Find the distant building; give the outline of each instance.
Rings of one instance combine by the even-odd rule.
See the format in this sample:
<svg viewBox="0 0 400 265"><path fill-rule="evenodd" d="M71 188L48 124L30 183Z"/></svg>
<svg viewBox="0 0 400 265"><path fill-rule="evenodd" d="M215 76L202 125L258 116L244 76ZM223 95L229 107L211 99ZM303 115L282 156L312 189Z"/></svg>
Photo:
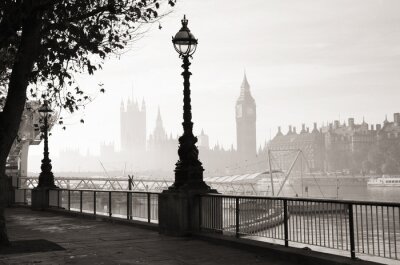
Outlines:
<svg viewBox="0 0 400 265"><path fill-rule="evenodd" d="M174 166L178 159L177 152L178 142L177 138L173 138L172 135L168 136L163 125L160 109L159 107L156 121L156 125L153 132L149 137L148 144L147 161L146 166L154 170L164 171L168 171L172 172Z"/></svg>
<svg viewBox="0 0 400 265"><path fill-rule="evenodd" d="M250 86L247 80L246 73L244 76L241 87L240 95L236 103L236 122L237 142L237 146L238 158L243 161L248 160L253 160L256 156L256 104L254 99L251 94L250 90Z"/></svg>
<svg viewBox="0 0 400 265"><path fill-rule="evenodd" d="M288 170L294 161L297 150L301 150L304 155L308 168L314 172L341 171L346 172L350 171L356 173L362 171L367 172L364 167L375 168L377 173L385 164L387 169L396 160L386 154L382 155L386 148L400 146L400 113L394 113L392 123L386 118L383 124L369 125L363 120L361 124L356 124L354 118L349 118L346 123L341 123L337 120L318 129L315 122L311 130L303 124L299 133L294 126L289 126L288 130L285 135L279 126L277 133L273 139L257 149L256 142L256 124L257 118L256 103L251 93L249 83L244 73L239 96L235 105L236 130L237 150L232 146L227 149L217 143L212 148L209 141L209 136L202 130L198 138L199 157L205 169L205 175L240 174L265 170L269 170L269 158L271 156L282 170ZM125 104L122 100L120 110L120 122L121 148L120 152L116 151L113 144L103 144L100 148L100 156L93 160L88 156L82 156L72 150L60 154L60 161L72 161L73 166L77 167L86 160L85 165L95 165L99 167L99 161L112 164L115 169L125 169L130 172L135 171L160 172L165 175L171 177L178 158L179 137L167 133L163 123L160 108L158 110L154 129L147 139L146 106L143 99L140 107L136 100L129 99Z"/></svg>
<svg viewBox="0 0 400 265"><path fill-rule="evenodd" d="M202 130L198 136L199 157L204 166L206 175L239 174L269 169L268 157L270 151L274 152L274 159L279 163L281 168L287 170L294 161L294 156L287 153L295 154L296 150L301 150L309 168L314 172L352 170L356 172L367 159L369 150L380 142L400 142L400 114L395 112L393 122L384 121L382 125L370 126L364 121L357 125L352 117L348 119L347 124L336 121L319 129L315 122L311 130L303 124L299 133L294 126L289 126L287 133L282 133L280 126L276 135L270 142L256 148L256 125L257 117L255 100L251 94L249 83L245 73L235 106L237 150L232 146L226 149L218 144L210 147L209 136ZM113 144L103 144L100 149L100 155L95 159L70 153L62 153L61 156L69 156L68 160L74 161L74 157L80 159L74 163L75 167L83 160L87 161L99 168L99 160L108 167L123 170L131 171L149 171L166 173L172 177L175 164L179 158L177 152L179 144L178 138L168 134L164 126L160 109L158 110L154 129L147 138L146 107L144 99L140 107L136 100L129 98L127 102L121 102L120 113L120 122L121 148L120 152L116 151ZM61 161L65 160L60 157Z"/></svg>
<svg viewBox="0 0 400 265"><path fill-rule="evenodd" d="M393 122L389 122L386 118L383 124L383 126L378 132L378 139L380 140L393 141L399 141L400 139L400 113L394 113L393 116Z"/></svg>
<svg viewBox="0 0 400 265"><path fill-rule="evenodd" d="M163 124L161 111L158 109L156 121L154 129L147 138L146 107L144 99L140 107L135 99L128 99L127 103L122 100L120 108L120 135L121 147L120 152L116 151L113 144L103 144L100 149L100 155L93 159L90 157L84 157L80 160L97 161L96 169L100 169L100 161L109 168L131 171L145 171L158 172L162 174L168 172L168 176L172 176L175 165L179 158L177 153L179 144L178 140L178 136L174 137L166 131ZM228 150L217 144L212 148L209 143L209 136L202 130L198 138L197 145L200 153L199 157L205 168L205 174L222 174L235 172L240 173L258 170L254 168L254 161L261 160L257 157L256 142L256 106L255 101L250 92L250 86L244 74L239 97L236 103L237 151L232 146ZM62 153L62 157L68 154Z"/></svg>
<svg viewBox="0 0 400 265"><path fill-rule="evenodd" d="M314 128L310 133L307 127L306 130L304 123L302 126L302 130L298 134L295 127L290 126L286 135L283 134L280 127L278 127L278 132L268 145L268 149L273 152L276 151L274 156L282 169L288 169L295 158L292 156L288 156L289 153L295 154L295 150L301 150L306 158L309 168L314 171L322 171L324 168L324 138L322 133L317 128L317 124L314 122Z"/></svg>
<svg viewBox="0 0 400 265"><path fill-rule="evenodd" d="M198 147L200 148L209 149L209 136L205 134L203 128L201 132L201 133L198 137Z"/></svg>
<svg viewBox="0 0 400 265"><path fill-rule="evenodd" d="M361 124L355 124L354 118L348 118L348 124L341 125L337 120L322 129L325 137L326 161L326 171L335 171L345 169L360 169L362 161L367 159L368 151L372 145L376 144L377 138L377 134L372 125L370 129L369 126L364 120Z"/></svg>
<svg viewBox="0 0 400 265"><path fill-rule="evenodd" d="M393 118L393 122L389 122L387 117L382 124L370 125L363 120L361 124L356 124L354 118L349 118L347 122L342 124L337 120L318 130L314 122L314 128L311 133L303 124L300 134L297 133L295 127L290 126L286 135L284 135L279 126L277 135L272 139L268 145L268 149L273 151L292 150L298 149L302 150L306 157L311 170L316 171L335 172L339 171L356 173L365 172L372 168L380 172L380 168L384 163L389 164L396 159L387 158L394 154L386 153L388 148L395 148L400 145L400 113L394 113ZM289 168L290 164L293 160L293 157L277 155L284 168Z"/></svg>
<svg viewBox="0 0 400 265"><path fill-rule="evenodd" d="M121 101L120 111L120 115L121 153L127 158L131 158L127 161L139 161L141 157L146 151L146 135L147 131L146 118L146 106L144 100L142 101L141 108L139 108L139 104L134 100L128 99L125 107L125 102Z"/></svg>

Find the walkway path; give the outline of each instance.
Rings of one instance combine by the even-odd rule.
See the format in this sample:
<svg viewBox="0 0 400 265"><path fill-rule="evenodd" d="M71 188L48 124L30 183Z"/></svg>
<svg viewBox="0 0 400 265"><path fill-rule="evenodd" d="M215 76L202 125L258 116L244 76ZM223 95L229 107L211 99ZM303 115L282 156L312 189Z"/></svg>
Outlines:
<svg viewBox="0 0 400 265"><path fill-rule="evenodd" d="M186 238L180 238L164 236L155 231L139 228L131 225L115 224L108 222L71 217L49 212L39 212L24 208L13 208L6 211L9 235L14 247L7 250L0 250L0 264L149 264L178 265L191 264L195 265L228 264L287 264L291 263L280 261L276 258L267 257L256 253L218 245L204 241Z"/></svg>

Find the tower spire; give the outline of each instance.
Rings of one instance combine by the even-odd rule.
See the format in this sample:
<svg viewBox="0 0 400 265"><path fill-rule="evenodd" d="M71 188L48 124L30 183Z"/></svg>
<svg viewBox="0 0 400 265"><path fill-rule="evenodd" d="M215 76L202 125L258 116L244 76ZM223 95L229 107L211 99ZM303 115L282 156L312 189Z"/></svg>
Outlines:
<svg viewBox="0 0 400 265"><path fill-rule="evenodd" d="M160 108L158 105L158 112L156 121L156 125L154 129L153 135L154 139L160 140L164 140L167 139L167 134L164 129L162 120L161 115Z"/></svg>
<svg viewBox="0 0 400 265"><path fill-rule="evenodd" d="M158 105L158 111L156 123L157 128L158 126L162 128L163 127L161 115L160 111L160 107Z"/></svg>
<svg viewBox="0 0 400 265"><path fill-rule="evenodd" d="M246 71L244 69L244 74L242 83L241 87L242 89L246 89L249 90L250 86L247 79Z"/></svg>
<svg viewBox="0 0 400 265"><path fill-rule="evenodd" d="M254 100L251 94L250 90L250 86L248 81L247 78L246 72L244 70L244 74L241 86L240 97L239 95L238 101L246 101L248 100L254 102Z"/></svg>

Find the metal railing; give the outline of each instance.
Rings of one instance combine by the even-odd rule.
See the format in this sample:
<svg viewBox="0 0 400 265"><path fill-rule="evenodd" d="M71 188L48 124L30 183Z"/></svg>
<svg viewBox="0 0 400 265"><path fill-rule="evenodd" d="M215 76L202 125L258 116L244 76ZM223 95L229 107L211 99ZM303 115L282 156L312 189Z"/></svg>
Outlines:
<svg viewBox="0 0 400 265"><path fill-rule="evenodd" d="M54 189L49 191L49 206L53 207L62 208L67 211L84 213L111 217L130 220L136 220L151 223L158 223L158 193L143 192L121 191L87 190Z"/></svg>
<svg viewBox="0 0 400 265"><path fill-rule="evenodd" d="M25 205L31 205L31 197L32 189L15 189L15 193L14 195L15 199L15 203Z"/></svg>
<svg viewBox="0 0 400 265"><path fill-rule="evenodd" d="M359 201L295 198L273 197L230 196L211 194L201 195L200 227L201 231L212 231L238 237L244 236L251 239L260 240L267 238L282 242L286 247L291 242L328 248L350 252L352 259L358 253L399 260L400 256L400 203L369 202Z"/></svg>
<svg viewBox="0 0 400 265"><path fill-rule="evenodd" d="M350 252L351 257L355 259L356 253L393 259L400 260L400 203L393 203L341 200L275 197L233 196L214 194L201 195L200 204L200 230L204 232L211 231L238 237L244 237L256 240L273 239L288 246L290 242L321 247ZM68 211L99 215L123 219L144 221L150 223L158 223L158 193L129 191L84 190L55 189L49 191L49 205L53 207L62 208ZM17 189L15 193L15 202L31 205L31 189Z"/></svg>

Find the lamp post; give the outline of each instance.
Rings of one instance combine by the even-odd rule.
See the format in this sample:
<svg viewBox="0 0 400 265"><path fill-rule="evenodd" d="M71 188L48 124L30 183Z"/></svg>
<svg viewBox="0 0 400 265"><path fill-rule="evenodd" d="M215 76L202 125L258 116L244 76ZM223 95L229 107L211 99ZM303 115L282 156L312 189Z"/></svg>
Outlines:
<svg viewBox="0 0 400 265"><path fill-rule="evenodd" d="M191 110L190 87L189 79L191 74L189 71L190 62L189 61L196 49L198 42L197 40L187 27L188 21L184 15L182 22L182 27L172 40L175 49L178 53L183 62L182 66L183 70L182 75L184 79L183 102L183 134L179 139L179 146L178 151L179 159L176 164L175 173L175 180L173 185L159 195L159 229L160 233L181 236L189 235L194 231L199 231L200 227L201 211L201 201L200 194L211 193L217 193L217 191L209 187L203 180L203 167L198 158L199 151L196 146L197 139L193 134L193 126ZM215 209L221 209L221 214L216 214L217 218L222 217L222 204L219 206L215 205ZM217 225L222 224L222 218L221 222L217 221Z"/></svg>
<svg viewBox="0 0 400 265"><path fill-rule="evenodd" d="M203 180L203 172L204 170L201 163L198 158L199 151L196 146L197 138L193 134L193 126L191 110L190 85L190 76L189 67L191 64L189 60L196 50L198 41L190 31L188 27L187 28L188 22L185 15L182 21L182 27L176 35L172 39L173 44L175 49L178 53L183 62L182 66L183 70L182 75L184 79L184 88L183 92L184 96L183 101L183 134L179 139L179 147L178 151L179 159L176 164L175 173L175 182L170 188L170 190L174 190L183 188L198 189L211 189Z"/></svg>
<svg viewBox="0 0 400 265"><path fill-rule="evenodd" d="M43 123L42 130L44 142L44 151L43 153L44 157L42 161L41 170L39 177L39 182L37 187L40 188L58 188L54 183L54 176L51 170L52 170L51 160L49 159L48 142L48 128L49 130L48 120L51 116L52 111L53 112L49 106L47 101L44 101L43 105L39 109L38 111L41 117Z"/></svg>

